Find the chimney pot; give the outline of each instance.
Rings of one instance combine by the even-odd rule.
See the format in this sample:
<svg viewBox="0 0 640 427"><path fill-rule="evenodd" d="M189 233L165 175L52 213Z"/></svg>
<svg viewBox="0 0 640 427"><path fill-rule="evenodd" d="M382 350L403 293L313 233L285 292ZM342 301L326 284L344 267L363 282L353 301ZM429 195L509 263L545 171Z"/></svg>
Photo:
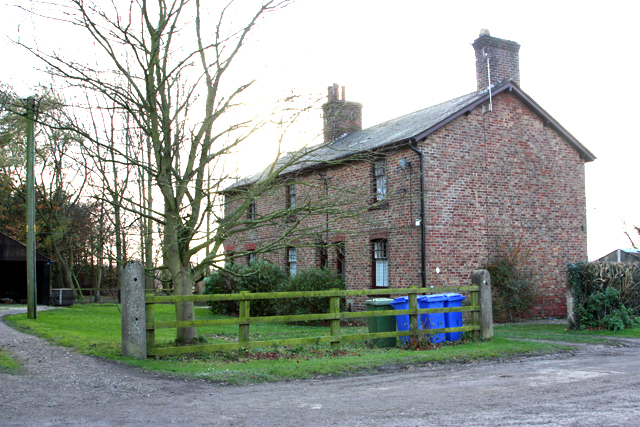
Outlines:
<svg viewBox="0 0 640 427"><path fill-rule="evenodd" d="M487 29L481 29L479 35L480 36L490 36L490 31Z"/></svg>

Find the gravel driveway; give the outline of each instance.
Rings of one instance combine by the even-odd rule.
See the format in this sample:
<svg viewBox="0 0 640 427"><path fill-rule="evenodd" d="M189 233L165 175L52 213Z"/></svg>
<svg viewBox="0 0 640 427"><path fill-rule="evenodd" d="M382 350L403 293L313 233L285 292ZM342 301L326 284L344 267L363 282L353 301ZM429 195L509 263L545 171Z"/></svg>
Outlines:
<svg viewBox="0 0 640 427"><path fill-rule="evenodd" d="M199 380L185 380L143 371L116 363L77 354L67 349L51 345L36 337L19 333L0 321L0 345L25 363L26 372L16 375L0 373L0 426L369 426L398 426L451 425L487 426L504 425L640 426L640 359L637 355L640 342L629 340L618 346L584 345L572 353L500 361L420 367L369 376L359 376L325 380L296 381L245 386L222 386ZM16 311L0 311L0 317Z"/></svg>

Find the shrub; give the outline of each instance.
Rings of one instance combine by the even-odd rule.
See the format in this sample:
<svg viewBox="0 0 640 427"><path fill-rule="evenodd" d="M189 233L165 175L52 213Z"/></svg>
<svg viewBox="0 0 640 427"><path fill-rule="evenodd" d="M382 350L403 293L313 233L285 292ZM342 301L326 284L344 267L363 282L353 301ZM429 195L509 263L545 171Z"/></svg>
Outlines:
<svg viewBox="0 0 640 427"><path fill-rule="evenodd" d="M235 293L246 291L254 293L261 292L275 292L281 289L287 278L286 274L276 264L264 260L255 262L248 266L240 266L232 264L224 270L217 270L204 280L205 287L204 294L229 293ZM250 314L257 316L263 316L276 314L276 304L270 300L253 300L251 304ZM211 302L210 306L212 311L220 314L237 313L239 304L235 301L229 302Z"/></svg>
<svg viewBox="0 0 640 427"><path fill-rule="evenodd" d="M538 279L531 266L531 250L527 248L522 240L512 243L506 242L498 239L496 243L496 255L493 261L484 267L491 274L491 283L495 293L493 303L494 318L513 321L515 317L519 317L536 302L540 295L539 288L537 283Z"/></svg>
<svg viewBox="0 0 640 427"><path fill-rule="evenodd" d="M276 264L265 260L255 262L248 266L241 268L240 273L235 279L235 291L239 292L248 291L252 293L265 292L276 292L280 290L287 279L286 273ZM277 314L277 300L252 300L250 309L251 315L260 316L265 316Z"/></svg>
<svg viewBox="0 0 640 427"><path fill-rule="evenodd" d="M313 269L301 270L293 277L288 277L284 271L276 264L266 261L258 261L249 266L238 266L233 264L226 268L217 270L210 274L204 281L204 294L234 293L248 291L253 293L264 292L320 291L335 289L346 290L344 281L341 275L328 269ZM318 298L305 298L270 300L252 300L250 312L252 316L285 315L292 315L329 312L329 298L325 297ZM210 308L214 313L223 314L237 313L239 304L235 301L225 302L210 302ZM341 299L341 309L344 309L345 302Z"/></svg>
<svg viewBox="0 0 640 427"><path fill-rule="evenodd" d="M290 292L303 291L321 291L325 290L338 289L342 290L346 289L344 281L340 274L325 268L323 269L313 269L301 270L293 277L289 278L282 290ZM278 310L281 315L291 315L317 313L325 313L329 311L329 298L325 297L317 298L301 298L280 300ZM343 298L340 303L342 311L345 304Z"/></svg>
<svg viewBox="0 0 640 427"><path fill-rule="evenodd" d="M218 269L212 272L209 276L204 279L204 294L222 294L233 293L235 289L235 279L240 273L241 268L236 264L230 264L224 269ZM237 313L238 305L237 301L215 301L213 302L209 302L209 306L212 312L219 314Z"/></svg>
<svg viewBox="0 0 640 427"><path fill-rule="evenodd" d="M597 263L573 263L568 265L568 286L572 293L574 301L574 316L573 321L570 325L571 329L602 328L615 331L636 327L640 323L637 315L640 296L640 268L637 264L605 263L595 262Z"/></svg>

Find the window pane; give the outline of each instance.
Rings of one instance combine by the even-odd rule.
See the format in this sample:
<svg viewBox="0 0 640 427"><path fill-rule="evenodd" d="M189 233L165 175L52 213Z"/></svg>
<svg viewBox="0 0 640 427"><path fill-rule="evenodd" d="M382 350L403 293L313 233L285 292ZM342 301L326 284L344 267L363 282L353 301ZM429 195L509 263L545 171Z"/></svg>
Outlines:
<svg viewBox="0 0 640 427"><path fill-rule="evenodd" d="M375 280L374 282L376 287L388 287L388 265L387 242L386 240L379 240L373 242L374 256L374 268Z"/></svg>
<svg viewBox="0 0 640 427"><path fill-rule="evenodd" d="M387 244L386 240L381 240L383 241L378 241L374 242L374 258L377 259L386 259L387 257Z"/></svg>
<svg viewBox="0 0 640 427"><path fill-rule="evenodd" d="M345 259L345 255L346 251L345 244L344 242L339 242L336 246L336 250L337 260L336 262L337 270L344 280L345 278L345 265L346 267Z"/></svg>
<svg viewBox="0 0 640 427"><path fill-rule="evenodd" d="M288 263L289 271L291 276L295 276L297 272L297 252L296 248L289 248L288 251Z"/></svg>
<svg viewBox="0 0 640 427"><path fill-rule="evenodd" d="M295 184L292 184L288 186L288 207L292 209L296 207L296 189Z"/></svg>
<svg viewBox="0 0 640 427"><path fill-rule="evenodd" d="M386 196L387 188L386 169L384 160L380 160L375 162L375 169L376 191L376 200L379 201L384 200Z"/></svg>
<svg viewBox="0 0 640 427"><path fill-rule="evenodd" d="M376 260L376 286L381 287L388 287L388 259L383 259L381 260Z"/></svg>

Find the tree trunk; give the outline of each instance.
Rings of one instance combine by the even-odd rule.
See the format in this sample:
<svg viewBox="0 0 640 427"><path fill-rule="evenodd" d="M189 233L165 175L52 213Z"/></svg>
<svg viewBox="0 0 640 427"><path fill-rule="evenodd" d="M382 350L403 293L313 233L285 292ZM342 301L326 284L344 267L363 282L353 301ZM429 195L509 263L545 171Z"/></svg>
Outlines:
<svg viewBox="0 0 640 427"><path fill-rule="evenodd" d="M192 295L193 281L191 274L190 266L181 266L178 276L174 280L174 295ZM176 304L176 319L183 321L190 321L195 320L195 312L193 302L180 302ZM197 331L195 327L188 327L184 328L178 328L176 340L179 342L191 342L197 338Z"/></svg>
<svg viewBox="0 0 640 427"><path fill-rule="evenodd" d="M174 296L191 295L194 283L189 262L189 260L184 258L182 251L186 251L186 249L181 249L179 243L178 223L179 219L178 214L165 204L165 210L167 221L165 227L165 236L164 248L166 264L169 270L174 290ZM176 312L176 318L180 321L191 321L195 320L195 314L193 302L178 302L175 304ZM183 328L178 328L176 339L179 342L191 342L197 338L197 332L195 327L187 327Z"/></svg>
<svg viewBox="0 0 640 427"><path fill-rule="evenodd" d="M153 271L153 232L152 209L152 194L153 178L151 173L147 173L147 194L145 208L147 215L146 221L145 250L145 268L149 271ZM154 276L148 273L146 280L147 279L146 288L153 290L154 288ZM151 153L152 147L150 138L147 138L147 158L148 164L151 164Z"/></svg>
<svg viewBox="0 0 640 427"><path fill-rule="evenodd" d="M100 303L101 293L102 271L102 265L98 265L96 270L95 283L95 297L94 302L96 303Z"/></svg>
<svg viewBox="0 0 640 427"><path fill-rule="evenodd" d="M104 254L103 243L103 239L101 234L102 230L101 226L98 235L97 243L97 247L95 275L94 288L96 288L95 293L95 297L94 302L99 304L101 296L100 290L101 288L103 269L103 260ZM102 223L102 217L101 220Z"/></svg>
<svg viewBox="0 0 640 427"><path fill-rule="evenodd" d="M75 287L73 282L71 270L66 259L62 255L59 249L57 244L53 243L52 245L57 261L62 281L62 287L65 288L74 289Z"/></svg>

